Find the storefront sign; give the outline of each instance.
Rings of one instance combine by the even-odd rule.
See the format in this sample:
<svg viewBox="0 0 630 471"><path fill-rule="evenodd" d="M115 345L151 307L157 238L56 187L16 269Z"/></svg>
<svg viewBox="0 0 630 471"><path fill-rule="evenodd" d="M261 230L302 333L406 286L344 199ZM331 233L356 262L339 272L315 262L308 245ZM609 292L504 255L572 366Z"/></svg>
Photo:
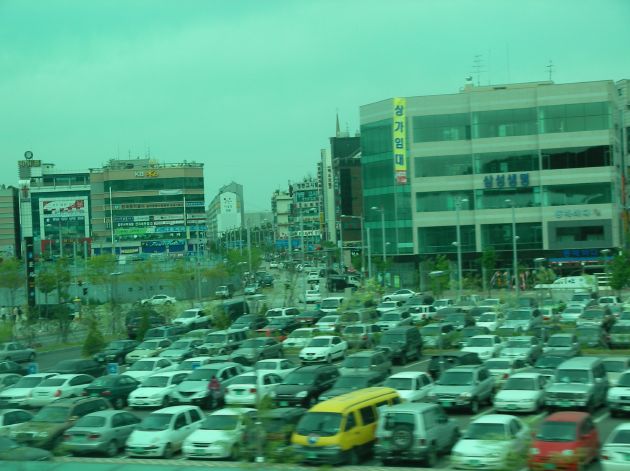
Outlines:
<svg viewBox="0 0 630 471"><path fill-rule="evenodd" d="M397 184L407 184L407 178L406 133L406 98L393 98L393 139L394 167L394 173Z"/></svg>

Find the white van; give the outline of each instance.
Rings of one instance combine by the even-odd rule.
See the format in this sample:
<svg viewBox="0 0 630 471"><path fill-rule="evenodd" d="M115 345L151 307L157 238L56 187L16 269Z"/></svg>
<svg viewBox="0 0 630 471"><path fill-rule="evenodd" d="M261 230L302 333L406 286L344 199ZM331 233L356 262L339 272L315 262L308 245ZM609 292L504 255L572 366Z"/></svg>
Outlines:
<svg viewBox="0 0 630 471"><path fill-rule="evenodd" d="M325 298L321 301L320 307L320 311L327 313L336 313L339 308L344 300L344 298L340 296L331 297Z"/></svg>

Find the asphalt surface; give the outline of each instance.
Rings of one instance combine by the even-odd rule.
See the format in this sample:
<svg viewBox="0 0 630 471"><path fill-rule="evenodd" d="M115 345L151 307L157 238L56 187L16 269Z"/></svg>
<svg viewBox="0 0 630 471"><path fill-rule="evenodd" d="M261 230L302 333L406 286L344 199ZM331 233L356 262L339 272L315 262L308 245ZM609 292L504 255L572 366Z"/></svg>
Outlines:
<svg viewBox="0 0 630 471"><path fill-rule="evenodd" d="M266 304L270 307L290 306L295 305L304 309L305 305L297 302L306 289L305 275L301 275L288 279L291 285L288 291L283 285L288 274L272 270L277 279L274 288L265 292L267 297ZM614 428L628 419L611 418L606 408L600 408L593 415L600 437L600 442L603 443ZM38 358L40 369L45 369L64 359L75 358L80 355L80 348L76 347L57 351L40 354ZM115 458L62 458L69 461L94 462L118 462L141 463L148 462L145 464L164 463L164 460L148 460L128 459L122 454ZM449 416L455 419L459 424L460 430L465 430L470 422L481 416L494 412L493 407L487 407L474 416L464 412L449 412ZM394 366L393 372L408 371L426 371L428 363L428 356L419 361L402 366ZM362 466L344 467L344 469L376 467L372 469L422 469L415 466L410 468L408 463L400 466L381 467L379 462L373 459L360 464ZM544 411L537 414L519 416L524 419L533 427L549 413ZM439 460L435 468L440 469L449 469L449 456L443 456ZM149 414L152 410L130 410L141 418ZM602 468L598 462L590 465L585 471L597 471ZM180 463L183 459L180 455L176 455L174 460ZM322 295L326 297L325 286L322 286ZM223 463L232 469L236 463L229 464ZM218 464L222 462L213 462Z"/></svg>

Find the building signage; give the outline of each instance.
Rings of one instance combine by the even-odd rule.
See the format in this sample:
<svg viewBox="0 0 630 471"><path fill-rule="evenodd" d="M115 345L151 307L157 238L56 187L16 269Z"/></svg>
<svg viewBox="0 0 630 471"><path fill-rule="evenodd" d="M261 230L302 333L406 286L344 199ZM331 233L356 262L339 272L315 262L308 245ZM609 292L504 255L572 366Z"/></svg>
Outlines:
<svg viewBox="0 0 630 471"><path fill-rule="evenodd" d="M149 170L145 171L135 171L134 174L135 177L140 178L146 177L150 178L154 178L159 176L157 170Z"/></svg>
<svg viewBox="0 0 630 471"><path fill-rule="evenodd" d="M22 161L18 161L18 166L21 168L26 168L41 167L41 160L20 160Z"/></svg>
<svg viewBox="0 0 630 471"><path fill-rule="evenodd" d="M47 216L50 215L65 217L84 215L85 213L87 198L59 199L42 200L40 204L43 214Z"/></svg>
<svg viewBox="0 0 630 471"><path fill-rule="evenodd" d="M596 249L567 249L562 251L562 258L600 258L599 251Z"/></svg>
<svg viewBox="0 0 630 471"><path fill-rule="evenodd" d="M491 189L493 188L498 189L522 187L530 187L530 179L528 173L521 173L519 174L511 173L509 174L487 175L483 177L484 188Z"/></svg>
<svg viewBox="0 0 630 471"><path fill-rule="evenodd" d="M320 236L320 231L318 230L306 230L302 231L296 231L295 233L297 237L306 236Z"/></svg>
<svg viewBox="0 0 630 471"><path fill-rule="evenodd" d="M593 217L601 217L601 212L599 209L581 208L579 209L555 209L554 215L556 219L574 218Z"/></svg>
<svg viewBox="0 0 630 471"><path fill-rule="evenodd" d="M393 98L393 137L394 169L395 178L397 184L407 184L407 178L406 133L406 98Z"/></svg>

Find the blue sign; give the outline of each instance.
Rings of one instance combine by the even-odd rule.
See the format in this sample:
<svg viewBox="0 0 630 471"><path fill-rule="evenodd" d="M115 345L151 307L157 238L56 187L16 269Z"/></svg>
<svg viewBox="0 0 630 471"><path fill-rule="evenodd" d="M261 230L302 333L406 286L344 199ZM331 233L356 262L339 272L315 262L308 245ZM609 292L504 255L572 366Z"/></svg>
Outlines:
<svg viewBox="0 0 630 471"><path fill-rule="evenodd" d="M107 370L108 374L113 375L117 375L119 372L119 367L118 363L108 363L107 366Z"/></svg>
<svg viewBox="0 0 630 471"><path fill-rule="evenodd" d="M37 374L39 370L38 365L38 363L32 362L27 365L27 374Z"/></svg>
<svg viewBox="0 0 630 471"><path fill-rule="evenodd" d="M498 189L522 187L530 187L530 179L528 173L522 173L520 174L509 174L487 175L483 178L484 187L487 189L496 188Z"/></svg>
<svg viewBox="0 0 630 471"><path fill-rule="evenodd" d="M201 364L199 361L194 361L196 362L193 362L191 366L193 371L199 368L200 368Z"/></svg>

